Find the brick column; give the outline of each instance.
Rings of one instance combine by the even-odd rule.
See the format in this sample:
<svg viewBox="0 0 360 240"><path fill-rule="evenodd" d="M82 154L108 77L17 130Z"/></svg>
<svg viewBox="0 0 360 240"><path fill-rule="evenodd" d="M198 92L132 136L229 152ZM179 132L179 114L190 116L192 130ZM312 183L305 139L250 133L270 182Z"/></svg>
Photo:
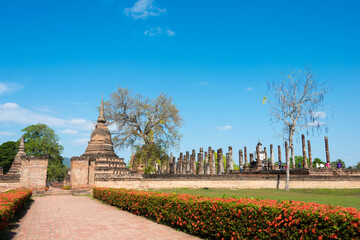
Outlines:
<svg viewBox="0 0 360 240"><path fill-rule="evenodd" d="M247 167L248 163L247 150L246 146L245 148L244 146L244 157L245 163L244 161L245 166L243 167Z"/></svg>
<svg viewBox="0 0 360 240"><path fill-rule="evenodd" d="M326 162L330 164L330 157L329 150L328 137L325 137L325 142L326 156Z"/></svg>
<svg viewBox="0 0 360 240"><path fill-rule="evenodd" d="M235 169L234 168L233 153L232 146L230 146L228 147L229 155L229 161L230 165L229 172Z"/></svg>
<svg viewBox="0 0 360 240"><path fill-rule="evenodd" d="M239 171L242 167L243 170L243 152L240 148L239 153Z"/></svg>
<svg viewBox="0 0 360 240"><path fill-rule="evenodd" d="M271 143L270 147L270 151L271 163L271 169L274 169L274 157L273 146Z"/></svg>
<svg viewBox="0 0 360 240"><path fill-rule="evenodd" d="M278 145L278 162L281 163L281 147L282 146Z"/></svg>
<svg viewBox="0 0 360 240"><path fill-rule="evenodd" d="M303 133L302 136L302 143L303 159L303 164L304 168L307 168L308 167L307 162L306 147L305 135Z"/></svg>
<svg viewBox="0 0 360 240"><path fill-rule="evenodd" d="M311 147L310 140L306 141L308 142L308 148L309 162L309 167L312 168L313 168L312 155L311 151Z"/></svg>

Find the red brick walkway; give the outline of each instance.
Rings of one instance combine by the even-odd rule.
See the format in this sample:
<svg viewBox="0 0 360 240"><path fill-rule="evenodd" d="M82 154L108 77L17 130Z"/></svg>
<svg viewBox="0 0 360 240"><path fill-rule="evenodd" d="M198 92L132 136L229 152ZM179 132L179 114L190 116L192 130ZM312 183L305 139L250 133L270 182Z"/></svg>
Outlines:
<svg viewBox="0 0 360 240"><path fill-rule="evenodd" d="M61 196L34 197L35 200L26 214L20 221L20 225L16 232L14 239L32 239L36 240L49 239L102 239L182 239L196 239L196 238L163 225L158 224L139 216L134 215L111 206L96 201L84 196Z"/></svg>

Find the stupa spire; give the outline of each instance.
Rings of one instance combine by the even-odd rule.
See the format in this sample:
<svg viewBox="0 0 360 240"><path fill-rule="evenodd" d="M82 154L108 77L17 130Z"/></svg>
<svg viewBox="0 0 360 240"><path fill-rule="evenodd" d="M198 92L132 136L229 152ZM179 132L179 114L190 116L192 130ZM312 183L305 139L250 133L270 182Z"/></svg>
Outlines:
<svg viewBox="0 0 360 240"><path fill-rule="evenodd" d="M97 122L100 123L105 123L106 121L104 115L104 108L103 97L103 93L102 96L100 109L99 116Z"/></svg>
<svg viewBox="0 0 360 240"><path fill-rule="evenodd" d="M20 140L19 151L25 151L24 136L22 136Z"/></svg>

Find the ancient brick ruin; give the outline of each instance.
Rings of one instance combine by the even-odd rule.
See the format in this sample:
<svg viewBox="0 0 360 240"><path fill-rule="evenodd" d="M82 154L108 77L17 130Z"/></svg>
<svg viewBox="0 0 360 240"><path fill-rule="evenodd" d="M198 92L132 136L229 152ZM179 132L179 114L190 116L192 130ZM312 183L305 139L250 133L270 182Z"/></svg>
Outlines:
<svg viewBox="0 0 360 240"><path fill-rule="evenodd" d="M25 188L40 189L46 186L46 182L48 161L48 157L37 157L27 156L25 150L24 138L21 137L19 149L9 170L6 175L0 174L0 190L15 188Z"/></svg>
<svg viewBox="0 0 360 240"><path fill-rule="evenodd" d="M259 142L254 153L247 153L247 148L241 149L239 151L239 159L236 164L239 166L239 170L234 170L233 149L230 145L228 148L228 152L224 153L222 148L220 148L216 151L217 155L215 159L215 151L210 147L208 147L208 151L203 152L203 148L200 148L197 155L195 149L192 150L191 158L187 150L185 155L181 151L177 159L171 154L168 168L166 165L163 169L158 169L157 173L175 175L216 175L231 174L235 175L264 174L282 174L282 171L273 171L284 169L286 162L290 157L290 147L286 141L285 144L285 158L282 162L282 155L281 146L278 144L278 161L280 164L275 164L273 145L270 145L269 159L268 156L267 148L262 146L263 145ZM303 159L309 159L309 164L305 160L301 165L303 166L299 169L295 164L296 161L290 162L290 168L297 171L292 171L292 175L325 176L360 176L360 171L351 169L325 168L320 168L313 165L310 140L307 141L308 147L307 145L308 156L306 152L306 143L305 136L302 134L302 147ZM326 162L330 164L330 159L328 139L326 136L325 138ZM218 159L223 159L224 154L225 154L225 163L222 161L218 161ZM195 156L197 156L197 161L195 160ZM248 163L248 155L250 160Z"/></svg>
<svg viewBox="0 0 360 240"><path fill-rule="evenodd" d="M252 153L248 151L247 147L238 150L239 156L238 160L234 160L234 149L230 145L225 153L222 148L216 150L209 146L206 152L202 147L197 154L195 148L190 151L180 152L177 158L171 154L170 159L164 166L156 165L155 170L156 174L143 174L144 166L131 159L132 168L128 170L123 158L119 158L115 153L111 136L104 114L104 106L102 98L97 124L91 135L89 143L83 155L71 158L70 183L72 189L89 189L95 186L104 187L152 188L175 187L226 187L230 188L247 187L269 187L274 188L280 186L280 180L284 179L285 171L283 167L289 157L290 147L285 141L285 148L283 153L279 144L277 161L282 165L275 164L274 153L274 145L269 145L269 155L267 149L259 142L256 146L256 151ZM305 136L302 136L302 156L310 161L308 166L306 160L300 169L290 163L290 171L292 184L301 188L311 187L332 187L332 181L338 181L345 187L360 187L360 170L316 168L313 164L310 141L306 141ZM40 188L45 187L48 159L44 157L30 157L26 156L23 137L20 143L19 150L8 173L4 176L0 168L0 189L5 189L21 187ZM328 138L325 136L326 163L330 163L330 156ZM243 187L237 184L241 182L247 182ZM239 166L239 169L234 169L235 164ZM284 152L285 158L281 159Z"/></svg>
<svg viewBox="0 0 360 240"><path fill-rule="evenodd" d="M92 187L96 186L96 181L106 181L130 176L131 172L127 168L123 158L119 158L114 152L113 143L111 138L111 134L106 123L106 120L104 116L104 111L103 98L101 104L100 111L96 126L91 135L90 141L84 154L79 157L72 157L71 161L70 181L72 189Z"/></svg>

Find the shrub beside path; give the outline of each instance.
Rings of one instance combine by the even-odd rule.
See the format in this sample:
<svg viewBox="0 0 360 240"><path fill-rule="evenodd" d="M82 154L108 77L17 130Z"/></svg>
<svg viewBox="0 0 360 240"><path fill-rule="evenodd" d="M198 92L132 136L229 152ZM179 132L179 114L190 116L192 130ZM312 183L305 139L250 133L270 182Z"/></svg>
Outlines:
<svg viewBox="0 0 360 240"><path fill-rule="evenodd" d="M14 239L34 239L38 240L47 239L160 239L158 240L167 239L199 239L190 235L175 230L169 227L155 223L142 217L120 210L115 207L110 206L84 196L59 195L55 196L35 197L33 203L25 216L21 219Z"/></svg>

